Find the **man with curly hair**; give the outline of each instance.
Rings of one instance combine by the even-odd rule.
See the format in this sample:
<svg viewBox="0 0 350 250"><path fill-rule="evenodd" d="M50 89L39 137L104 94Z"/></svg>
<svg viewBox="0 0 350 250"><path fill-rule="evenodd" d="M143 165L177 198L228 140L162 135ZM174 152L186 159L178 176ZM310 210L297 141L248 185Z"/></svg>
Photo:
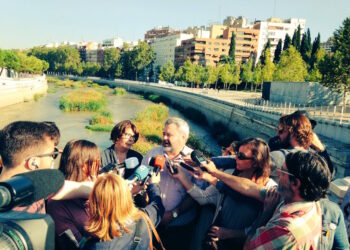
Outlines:
<svg viewBox="0 0 350 250"><path fill-rule="evenodd" d="M278 192L274 191L268 190L266 194L263 213L252 228L250 236L246 242L245 249L317 249L320 243L322 232L322 209L318 201L326 195L331 178L325 160L316 153L302 151L298 151L287 155L285 163L282 168L278 170L280 177ZM279 195L284 200L279 204Z"/></svg>

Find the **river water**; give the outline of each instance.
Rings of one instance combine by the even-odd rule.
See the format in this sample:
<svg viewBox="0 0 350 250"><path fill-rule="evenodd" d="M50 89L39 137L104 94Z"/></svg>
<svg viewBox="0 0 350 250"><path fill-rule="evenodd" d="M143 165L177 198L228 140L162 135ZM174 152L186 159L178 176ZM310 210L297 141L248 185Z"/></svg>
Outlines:
<svg viewBox="0 0 350 250"><path fill-rule="evenodd" d="M84 128L89 122L94 113L92 112L64 112L59 109L59 98L64 94L72 90L70 89L58 88L56 93L48 94L37 101L31 101L17 104L2 108L0 108L0 129L12 122L20 120L43 121L54 121L60 129L61 134L61 138L59 146L61 149L70 139L84 139L92 141L102 150L112 144L109 138L110 134L106 132L93 132ZM129 119L133 119L139 111L143 109L148 105L152 104L152 102L145 100L134 94L128 93L127 95L121 96L108 95L108 104L107 109L112 113L113 121L116 123L122 120ZM220 148L212 136L201 126L190 121L183 117L183 115L173 108L169 107L169 115L183 118L189 123L191 132L204 141L209 146L207 146L214 155L220 155Z"/></svg>

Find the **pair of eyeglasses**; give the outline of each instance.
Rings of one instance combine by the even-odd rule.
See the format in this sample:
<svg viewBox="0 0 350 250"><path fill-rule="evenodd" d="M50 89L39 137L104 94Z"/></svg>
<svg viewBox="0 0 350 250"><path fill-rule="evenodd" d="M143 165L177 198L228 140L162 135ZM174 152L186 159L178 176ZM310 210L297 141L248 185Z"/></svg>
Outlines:
<svg viewBox="0 0 350 250"><path fill-rule="evenodd" d="M124 138L129 139L135 140L135 138L136 140L135 135L127 133L125 133L123 134Z"/></svg>
<svg viewBox="0 0 350 250"><path fill-rule="evenodd" d="M294 175L282 169L277 168L279 169L276 170L280 173L283 173L289 175L290 176L294 176Z"/></svg>
<svg viewBox="0 0 350 250"><path fill-rule="evenodd" d="M53 157L51 158L56 159L60 153L61 153L59 149L55 147L53 152L51 153L42 154L34 156L32 157L40 157L38 158L45 157Z"/></svg>
<svg viewBox="0 0 350 250"><path fill-rule="evenodd" d="M236 155L237 159L242 160L251 160L255 158L252 157L247 157L244 153L240 152L239 151Z"/></svg>

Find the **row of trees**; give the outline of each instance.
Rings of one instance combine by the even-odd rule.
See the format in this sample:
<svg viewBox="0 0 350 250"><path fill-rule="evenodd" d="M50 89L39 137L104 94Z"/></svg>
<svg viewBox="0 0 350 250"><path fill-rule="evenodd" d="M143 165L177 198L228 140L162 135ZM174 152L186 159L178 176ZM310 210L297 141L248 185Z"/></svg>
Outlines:
<svg viewBox="0 0 350 250"><path fill-rule="evenodd" d="M42 73L42 72L47 70L49 66L49 64L45 61L41 60L34 56L29 56L25 53L20 51L2 50L0 48L0 76L5 68L14 70L21 73L23 72L28 73Z"/></svg>
<svg viewBox="0 0 350 250"><path fill-rule="evenodd" d="M137 46L130 48L125 43L122 52L116 48L109 48L105 50L104 59L102 64L94 63L88 63L82 62L78 49L68 46L64 46L56 48L45 48L37 47L32 49L27 53L48 62L49 66L48 70L52 72L73 74L87 76L87 75L94 76L98 76L108 78L122 78L135 80L141 73L150 68L151 63L154 61L155 55L151 47L146 42L139 42Z"/></svg>

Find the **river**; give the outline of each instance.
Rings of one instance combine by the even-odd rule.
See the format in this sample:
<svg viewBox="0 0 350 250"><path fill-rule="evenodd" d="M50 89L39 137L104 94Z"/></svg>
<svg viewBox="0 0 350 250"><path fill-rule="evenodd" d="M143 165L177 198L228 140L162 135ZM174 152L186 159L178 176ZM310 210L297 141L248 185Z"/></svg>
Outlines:
<svg viewBox="0 0 350 250"><path fill-rule="evenodd" d="M61 134L61 138L59 146L61 149L70 139L84 139L92 141L102 150L111 144L109 138L110 134L106 132L93 132L84 128L89 123L89 119L93 116L93 112L64 112L59 109L59 98L64 94L72 90L70 89L58 88L56 93L50 93L36 101L31 101L17 104L2 108L0 108L1 119L0 120L0 129L12 122L20 120L43 121L54 121L60 129ZM128 93L127 95L121 96L108 95L108 104L107 109L111 112L115 123L127 119L133 119L137 113L153 102L145 100L134 94ZM191 132L204 141L209 146L207 146L214 155L220 154L220 148L213 137L201 126L187 119L175 109L169 107L169 115L184 118L189 123Z"/></svg>

